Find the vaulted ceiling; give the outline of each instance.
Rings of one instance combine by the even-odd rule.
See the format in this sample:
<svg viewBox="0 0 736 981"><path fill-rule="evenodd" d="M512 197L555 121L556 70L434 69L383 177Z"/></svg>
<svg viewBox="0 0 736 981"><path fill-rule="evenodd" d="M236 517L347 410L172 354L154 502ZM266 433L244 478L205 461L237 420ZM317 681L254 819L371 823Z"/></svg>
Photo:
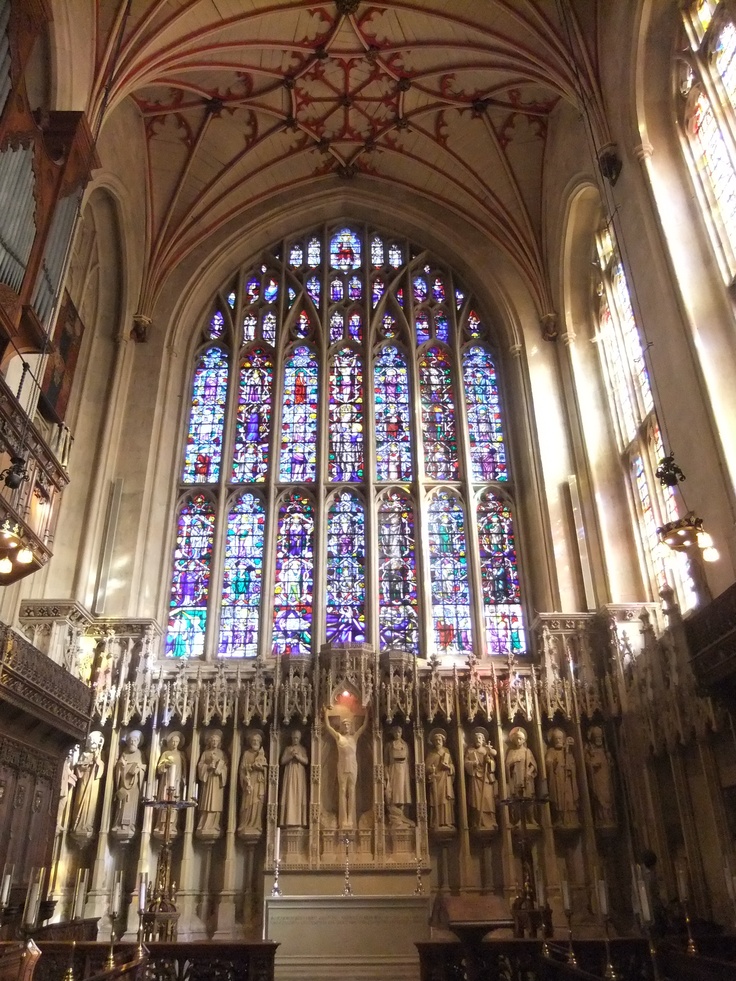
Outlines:
<svg viewBox="0 0 736 981"><path fill-rule="evenodd" d="M369 182L379 195L387 184L448 208L495 239L532 283L542 278L542 173L550 120L561 100L579 103L582 92L590 105L598 104L593 40L595 3L584 0L581 19L569 0L391 0L382 4L352 0L131 0L97 0L97 82L93 117L108 116L127 98L135 101L145 135L150 290L154 291L174 266L205 236L236 215L288 189L309 192L319 183L336 175L347 182Z"/></svg>

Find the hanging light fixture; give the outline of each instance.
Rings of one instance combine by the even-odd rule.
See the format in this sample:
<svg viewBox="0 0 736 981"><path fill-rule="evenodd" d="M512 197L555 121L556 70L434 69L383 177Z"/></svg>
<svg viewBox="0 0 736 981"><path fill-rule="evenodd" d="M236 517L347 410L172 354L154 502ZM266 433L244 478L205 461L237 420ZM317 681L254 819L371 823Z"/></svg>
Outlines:
<svg viewBox="0 0 736 981"><path fill-rule="evenodd" d="M26 546L20 548L15 557L18 562L22 564L30 564L33 560L34 556L32 550Z"/></svg>
<svg viewBox="0 0 736 981"><path fill-rule="evenodd" d="M0 560L0 575L6 575L13 571L13 565L10 559L6 556Z"/></svg>

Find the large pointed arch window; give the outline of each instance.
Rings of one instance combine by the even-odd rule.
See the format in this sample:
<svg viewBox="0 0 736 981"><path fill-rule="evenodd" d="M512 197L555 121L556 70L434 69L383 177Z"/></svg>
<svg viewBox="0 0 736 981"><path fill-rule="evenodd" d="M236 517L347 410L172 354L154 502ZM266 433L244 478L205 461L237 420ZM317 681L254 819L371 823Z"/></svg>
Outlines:
<svg viewBox="0 0 736 981"><path fill-rule="evenodd" d="M421 657L453 655L505 656L526 651L514 510L514 489L507 452L503 401L492 337L475 302L456 275L406 240L362 227L344 225L286 239L222 287L206 317L192 366L180 488L166 653L173 657L311 656L325 643L343 646L367 643L379 650L398 649Z"/></svg>

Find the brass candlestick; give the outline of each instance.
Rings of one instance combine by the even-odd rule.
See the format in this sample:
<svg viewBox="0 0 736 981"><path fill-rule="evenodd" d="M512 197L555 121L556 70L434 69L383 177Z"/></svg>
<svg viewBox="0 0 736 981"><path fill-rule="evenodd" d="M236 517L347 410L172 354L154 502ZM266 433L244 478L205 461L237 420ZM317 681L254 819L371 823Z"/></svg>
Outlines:
<svg viewBox="0 0 736 981"><path fill-rule="evenodd" d="M605 940L606 964L603 977L608 981L619 981L619 977L613 965L611 957L609 934L609 919L607 915L604 921L605 931Z"/></svg>
<svg viewBox="0 0 736 981"><path fill-rule="evenodd" d="M568 934L568 948L566 960L569 965L573 967L577 967L577 961L572 942L572 909L565 909L564 913L567 920Z"/></svg>
<svg viewBox="0 0 736 981"><path fill-rule="evenodd" d="M698 952L696 944L693 937L692 932L687 900L683 899L682 902L688 940L686 950L689 955L697 955Z"/></svg>

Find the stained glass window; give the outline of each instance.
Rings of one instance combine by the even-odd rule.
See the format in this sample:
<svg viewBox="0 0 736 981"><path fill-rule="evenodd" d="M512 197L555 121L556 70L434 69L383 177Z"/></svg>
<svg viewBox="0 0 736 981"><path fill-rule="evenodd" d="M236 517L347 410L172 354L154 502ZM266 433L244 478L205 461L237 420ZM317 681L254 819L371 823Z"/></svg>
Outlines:
<svg viewBox="0 0 736 981"><path fill-rule="evenodd" d="M443 349L432 346L420 360L419 369L422 410L422 427L424 442L424 467L427 477L439 480L454 479L457 473L457 453L455 436L454 401L449 356Z"/></svg>
<svg viewBox="0 0 736 981"><path fill-rule="evenodd" d="M265 513L261 501L251 493L242 494L229 511L226 536L219 642L219 656L255 656L258 650L259 616L261 600Z"/></svg>
<svg viewBox="0 0 736 981"><path fill-rule="evenodd" d="M314 481L316 477L318 387L318 361L309 347L298 347L287 361L284 374L284 389L280 476L281 481L296 483Z"/></svg>
<svg viewBox="0 0 736 981"><path fill-rule="evenodd" d="M423 248L349 224L278 244L237 275L213 299L199 331L212 341L195 359L177 528L167 652L170 656L246 658L261 655L313 656L325 642L337 645L368 643L380 650L396 649L421 656L505 655L526 650L511 512L514 490L508 465L492 338L474 301L449 268L433 262ZM461 472L460 459L469 461L469 474ZM505 483L503 503L498 496L498 481ZM479 508L468 517L465 501ZM632 387L634 404L645 403ZM635 348L622 341L627 358Z"/></svg>
<svg viewBox="0 0 736 981"><path fill-rule="evenodd" d="M363 643L365 638L365 521L363 505L355 495L349 492L341 492L335 498L328 511L327 554L326 638L329 643L340 644Z"/></svg>
<svg viewBox="0 0 736 981"><path fill-rule="evenodd" d="M231 481L241 483L265 480L268 467L268 455L270 431L271 406L272 364L270 357L262 350L255 349L244 357L240 374L238 406L236 420L236 430Z"/></svg>
<svg viewBox="0 0 736 981"><path fill-rule="evenodd" d="M436 493L430 501L428 512L428 534L430 563L432 619L436 646L441 654L466 652L472 649L471 615L464 513L463 509L455 495L443 490Z"/></svg>
<svg viewBox="0 0 736 981"><path fill-rule="evenodd" d="M473 481L504 480L508 477L498 390L495 368L490 355L485 349L476 345L468 349L463 356L463 372L467 410Z"/></svg>
<svg viewBox="0 0 736 981"><path fill-rule="evenodd" d="M307 655L311 653L314 539L314 509L309 499L303 494L295 493L288 496L280 507L276 549L274 603L273 654Z"/></svg>
<svg viewBox="0 0 736 981"><path fill-rule="evenodd" d="M405 358L396 347L390 346L382 349L374 366L374 397L376 458L377 480L403 481L412 479L409 380Z"/></svg>
<svg viewBox="0 0 736 981"><path fill-rule="evenodd" d="M363 471L363 382L362 367L359 357L351 348L343 348L332 360L330 375L329 437L330 441L328 473L328 479L333 482L350 482L362 480Z"/></svg>
<svg viewBox="0 0 736 981"><path fill-rule="evenodd" d="M200 658L204 652L214 527L214 506L203 494L196 494L179 509L173 574L170 595L170 609L165 647L166 655L178 658Z"/></svg>
<svg viewBox="0 0 736 981"><path fill-rule="evenodd" d="M228 383L228 360L221 348L213 347L202 354L196 364L192 389L191 408L185 455L183 483L215 483L219 477L224 422Z"/></svg>
<svg viewBox="0 0 736 981"><path fill-rule="evenodd" d="M488 490L482 497L477 510L478 530L487 650L492 654L504 654L510 650L516 653L525 649L520 587L512 518L509 506Z"/></svg>
<svg viewBox="0 0 736 981"><path fill-rule="evenodd" d="M418 598L415 560L414 515L410 496L403 491L391 490L381 498L378 511L378 552L380 603L379 620L380 645L382 650L396 648L418 654L419 635L418 628Z"/></svg>

